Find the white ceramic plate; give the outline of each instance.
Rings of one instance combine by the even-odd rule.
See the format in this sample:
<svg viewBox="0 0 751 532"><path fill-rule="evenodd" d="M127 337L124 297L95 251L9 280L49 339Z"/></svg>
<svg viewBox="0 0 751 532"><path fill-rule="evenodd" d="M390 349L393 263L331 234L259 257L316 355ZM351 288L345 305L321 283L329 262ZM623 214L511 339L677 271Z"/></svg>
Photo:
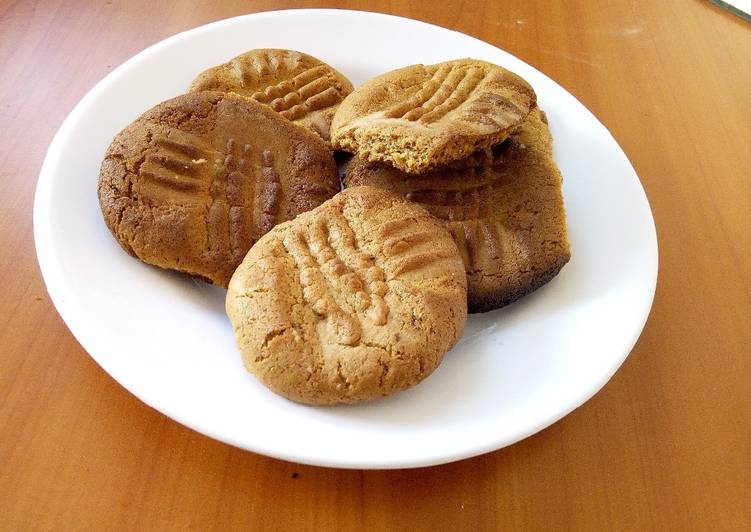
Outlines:
<svg viewBox="0 0 751 532"><path fill-rule="evenodd" d="M627 158L606 129L581 103L550 79L513 56L472 37L416 21L372 13L332 10L300 10L257 14L216 22L169 38L136 55L97 84L71 112L51 144L40 175L34 205L35 240L41 269L53 302L78 341L111 376L146 403L190 428L241 448L292 461L336 467L367 468L413 467L449 462L503 447L543 429L586 401L605 384L627 356L643 328L653 298L657 272L657 244L653 220L645 194ZM197 73L251 48L294 48L319 57L347 75L356 86L375 75L410 64L473 56L502 65L524 76L538 92L540 106L547 112L555 141L555 156L564 176L564 189L573 259L551 283L508 308L469 318L464 336L431 377L414 388L387 399L358 406L315 408L294 404L268 391L244 370L223 308L225 291L145 265L123 253L106 228L97 202L96 187L102 155L115 134L151 106L183 92Z"/></svg>

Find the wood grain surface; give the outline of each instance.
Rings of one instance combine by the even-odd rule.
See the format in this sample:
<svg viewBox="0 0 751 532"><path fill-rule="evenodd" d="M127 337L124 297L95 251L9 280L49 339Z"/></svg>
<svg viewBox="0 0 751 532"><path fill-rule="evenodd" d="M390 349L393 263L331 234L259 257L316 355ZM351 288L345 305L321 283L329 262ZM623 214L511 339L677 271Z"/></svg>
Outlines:
<svg viewBox="0 0 751 532"><path fill-rule="evenodd" d="M747 530L751 528L751 24L709 3L697 0L438 2L430 0L351 2L46 1L0 1L0 310L0 530L50 529L457 530ZM238 450L188 430L139 402L104 373L74 340L49 300L37 266L32 235L32 202L36 179L49 142L67 114L95 82L138 51L174 33L215 20L251 12L295 7L337 7L385 12L418 19L470 34L504 49L541 70L579 98L611 130L639 173L655 214L660 250L660 275L651 318L631 355L609 384L588 403L548 429L504 450L449 465L405 471L346 471L296 465Z"/></svg>

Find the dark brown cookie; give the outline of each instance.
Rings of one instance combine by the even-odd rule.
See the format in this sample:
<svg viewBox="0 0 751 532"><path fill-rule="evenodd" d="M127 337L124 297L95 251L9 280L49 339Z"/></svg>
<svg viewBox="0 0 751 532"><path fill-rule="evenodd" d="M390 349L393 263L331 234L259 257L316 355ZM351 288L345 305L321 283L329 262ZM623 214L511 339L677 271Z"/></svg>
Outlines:
<svg viewBox="0 0 751 532"><path fill-rule="evenodd" d="M116 136L106 153L101 169L98 193L106 224L125 251L147 263L201 277L215 284L226 286L233 272L255 241L277 224L315 207L339 191L337 170L330 152L318 135L292 124L264 106L243 97L216 92L202 92L183 95L159 104L140 117Z"/></svg>
<svg viewBox="0 0 751 532"><path fill-rule="evenodd" d="M444 169L421 175L409 175L386 164L366 162L356 158L349 163L344 186L370 185L392 190L421 205L445 222L463 257L468 279L468 304L470 312L482 312L501 307L529 293L553 278L568 261L570 256L561 186L561 175L552 157L552 139L543 113L536 108L505 142L488 150L481 151Z"/></svg>
<svg viewBox="0 0 751 532"><path fill-rule="evenodd" d="M208 90L236 93L267 105L288 119L319 134L324 140L329 141L331 120L340 103L353 89L351 82L334 68L314 57L294 50L276 49L255 49L242 54L223 64L209 69L198 75L189 88L190 92Z"/></svg>

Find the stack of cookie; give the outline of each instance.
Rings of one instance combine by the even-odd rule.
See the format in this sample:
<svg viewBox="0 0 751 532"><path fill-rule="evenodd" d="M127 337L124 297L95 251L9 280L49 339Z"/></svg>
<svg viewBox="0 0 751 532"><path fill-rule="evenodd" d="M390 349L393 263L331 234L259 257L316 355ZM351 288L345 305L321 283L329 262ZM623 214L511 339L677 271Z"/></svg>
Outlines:
<svg viewBox="0 0 751 532"><path fill-rule="evenodd" d="M569 258L559 173L552 159L551 140L544 114L537 109L535 93L525 81L501 67L472 59L413 66L377 77L353 92L351 83L336 70L311 56L290 50L253 50L198 75L187 93L155 106L118 134L105 154L97 190L106 223L124 250L145 262L228 286L226 308L247 368L272 390L292 400L308 404L354 403L388 395L416 384L430 374L462 334L468 311L485 311L507 304L551 279ZM348 164L342 192L332 147L356 154Z"/></svg>
<svg viewBox="0 0 751 532"><path fill-rule="evenodd" d="M345 187L367 185L394 191L417 203L443 221L461 253L468 279L468 303L470 312L482 312L499 308L529 293L554 277L570 257L561 189L561 176L552 156L552 141L544 113L536 107L536 94L526 81L500 66L468 58L429 66L416 65L384 74L366 83L346 98L335 115L332 127L333 146L357 154L348 166L344 181Z"/></svg>

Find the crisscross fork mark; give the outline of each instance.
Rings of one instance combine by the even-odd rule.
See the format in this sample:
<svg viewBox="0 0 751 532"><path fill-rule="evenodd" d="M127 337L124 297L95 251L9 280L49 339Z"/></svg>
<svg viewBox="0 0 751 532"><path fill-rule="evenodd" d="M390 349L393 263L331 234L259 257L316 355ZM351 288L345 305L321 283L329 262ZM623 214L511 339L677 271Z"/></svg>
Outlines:
<svg viewBox="0 0 751 532"><path fill-rule="evenodd" d="M302 58L299 54L295 52L274 50L269 50L261 54L255 53L248 56L241 56L231 62L232 71L235 77L243 87L256 85L261 77L268 76L274 76L284 71L288 71L296 68L299 64Z"/></svg>
<svg viewBox="0 0 751 532"><path fill-rule="evenodd" d="M386 118L401 118L411 111L421 106L435 95L439 90L449 74L452 70L452 66L443 65L435 71L429 80L423 84L420 90L411 97L401 102L399 102L383 113Z"/></svg>
<svg viewBox="0 0 751 532"><path fill-rule="evenodd" d="M473 99L469 105L463 108L459 118L475 123L495 127L506 128L518 123L522 119L526 116L529 110L519 106L512 100L497 94L486 92L474 99Z"/></svg>
<svg viewBox="0 0 751 532"><path fill-rule="evenodd" d="M331 82L327 68L323 64L308 69L291 79L269 87L252 95L252 98L261 103L266 104L287 118L293 120L301 118L310 112L334 105L341 100L341 96Z"/></svg>
<svg viewBox="0 0 751 532"><path fill-rule="evenodd" d="M226 253L235 261L240 260L252 243L252 236L249 229L252 225L252 208L248 204L247 198L253 197L253 180L249 177L251 148L250 144L245 144L239 149L234 138L229 138L226 143L224 158L219 167L215 169L213 182L209 188L210 198L207 219L207 229L208 237L207 248L210 253L222 256Z"/></svg>
<svg viewBox="0 0 751 532"><path fill-rule="evenodd" d="M156 147L161 148L160 152L148 154L139 168L139 175L145 179L162 186L181 192L192 193L200 191L204 186L204 182L201 178L206 168L208 153L193 144L182 143L166 138L159 138L155 141Z"/></svg>
<svg viewBox="0 0 751 532"><path fill-rule="evenodd" d="M267 57L265 54L262 56L254 56L251 58L239 58L231 62L232 72L242 87L254 85L260 77L271 73L271 68Z"/></svg>
<svg viewBox="0 0 751 532"><path fill-rule="evenodd" d="M464 75L453 90L442 96L442 99L437 98L433 105L424 105L425 112L418 117L418 121L423 124L429 124L437 121L467 101L475 90L482 82L486 75L485 71L480 68L472 67L464 71Z"/></svg>
<svg viewBox="0 0 751 532"><path fill-rule="evenodd" d="M459 249L465 262L465 268L468 273L472 273L482 270L491 261L501 258L504 251L504 245L499 222L493 219L483 218L478 220L464 221L448 227Z"/></svg>
<svg viewBox="0 0 751 532"><path fill-rule="evenodd" d="M389 289L385 281L385 274L381 268L377 266L374 259L362 251L358 245L355 233L347 218L342 214L336 214L329 219L324 231L336 254L339 262L337 266L338 272L348 291L357 311L365 312L375 325L385 325L388 319L389 308L384 298Z"/></svg>
<svg viewBox="0 0 751 532"><path fill-rule="evenodd" d="M362 333L360 323L354 315L342 309L332 294L338 288L329 281L328 276L322 271L326 264L335 260L336 254L334 250L324 245L320 241L313 245L308 242L303 232L290 232L285 235L282 242L288 254L292 257L300 274L300 281L303 291L303 297L315 313L326 318L331 332L338 344L345 345L355 345L360 339ZM334 269L334 264L327 266Z"/></svg>
<svg viewBox="0 0 751 532"><path fill-rule="evenodd" d="M259 236L264 234L276 225L276 221L280 202L281 192L281 185L278 178L278 175L273 166L273 152L270 150L263 150L261 157L261 180L259 218Z"/></svg>
<svg viewBox="0 0 751 532"><path fill-rule="evenodd" d="M425 83L422 89L412 97L398 104L385 112L386 118L400 118L425 124L436 122L453 110L465 103L473 92L482 82L486 76L485 70L479 67L457 68L443 66L434 73L430 80Z"/></svg>
<svg viewBox="0 0 751 532"><path fill-rule="evenodd" d="M464 189L443 190L429 189L421 189L410 191L405 194L406 199L420 204L435 216L441 219L449 221L457 221L480 218L485 216L492 205L487 199L491 196L495 186L494 181L477 186Z"/></svg>
<svg viewBox="0 0 751 532"><path fill-rule="evenodd" d="M427 231L411 231L416 221L408 218L400 218L386 221L376 228L376 232L384 239L384 253L391 266L393 278L397 278L405 273L422 270L430 264L451 258L453 254L440 250L433 250L423 251L419 249L424 245L431 242L435 235Z"/></svg>
<svg viewBox="0 0 751 532"><path fill-rule="evenodd" d="M465 69L453 69L431 97L420 105L404 114L402 118L411 121L416 121L431 111L445 102L451 95L455 93L462 82L466 78L468 71Z"/></svg>

